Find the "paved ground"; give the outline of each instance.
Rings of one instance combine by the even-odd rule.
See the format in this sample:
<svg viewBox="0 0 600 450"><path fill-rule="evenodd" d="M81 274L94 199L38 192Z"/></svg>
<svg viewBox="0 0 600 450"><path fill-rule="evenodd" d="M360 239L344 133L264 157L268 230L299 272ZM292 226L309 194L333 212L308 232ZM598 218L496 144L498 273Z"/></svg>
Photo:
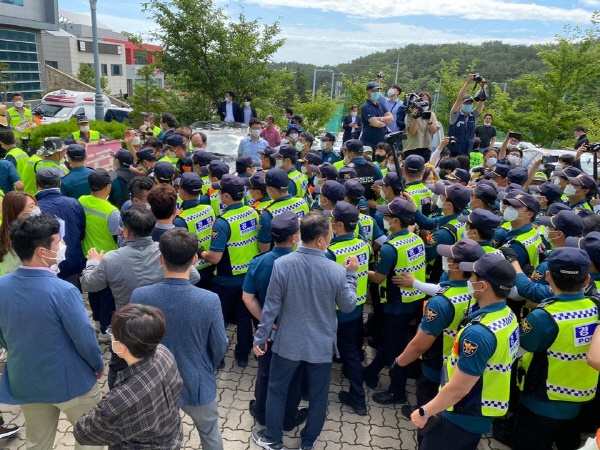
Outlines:
<svg viewBox="0 0 600 450"><path fill-rule="evenodd" d="M341 365L334 364L329 396L329 403L327 420L316 447L319 450L399 449L416 449L416 432L411 423L402 416L399 406L380 406L370 400L373 393L388 385L387 368L382 371L380 388L373 390L367 388L369 415L364 417L353 414L349 408L340 404L336 395L341 388L348 390L349 383L341 374ZM255 426L254 421L248 410L248 403L253 397L253 390L257 367L257 363L251 356L248 367L241 369L235 365L233 353L233 343L231 343L226 358L226 367L218 373L218 402L225 450L259 449L251 440L251 430ZM3 405L0 407L6 423L21 426L21 430L15 438L0 440L0 449L25 449L25 431L24 422L19 407ZM74 442L72 427L65 417L61 415L54 449L73 448ZM199 438L190 419L182 413L184 432L184 449L200 449ZM296 449L300 446L299 429L284 435L284 443L287 449ZM509 448L485 436L479 445L480 450L506 450ZM415 380L409 380L409 401L414 403ZM109 358L108 345L102 345L106 362ZM101 384L103 390L108 390L106 377L102 377ZM367 359L374 357L374 351L367 347ZM233 337L233 327L229 326L228 333L231 341ZM3 360L0 364L0 370L4 365ZM304 402L300 406L307 406Z"/></svg>

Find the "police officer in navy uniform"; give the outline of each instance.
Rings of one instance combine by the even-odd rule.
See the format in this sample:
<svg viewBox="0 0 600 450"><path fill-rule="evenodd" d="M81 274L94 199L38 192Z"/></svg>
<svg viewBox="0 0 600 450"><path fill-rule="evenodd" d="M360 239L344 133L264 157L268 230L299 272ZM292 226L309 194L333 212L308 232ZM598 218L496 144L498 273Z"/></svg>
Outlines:
<svg viewBox="0 0 600 450"><path fill-rule="evenodd" d="M264 210L272 201L272 200L267 191L265 182L266 172L261 171L256 173L246 180L246 182L248 189L248 193L252 199L250 205L254 208L261 214Z"/></svg>
<svg viewBox="0 0 600 450"><path fill-rule="evenodd" d="M404 350L395 360L390 372L391 378L390 388L385 392L375 394L373 398L377 403L384 404L399 392L406 391L406 366L415 361L422 355L421 376L417 383L417 405L423 405L435 397L439 388L442 367L452 348L453 338L458 331L460 321L473 305L472 298L468 291L467 281L471 275L459 269L460 262L475 262L486 253L473 239L463 238L452 246L438 245L438 252L448 260L448 281L441 282L439 292L427 301L419 329L414 337ZM402 412L408 419L415 408L410 405L403 405Z"/></svg>
<svg viewBox="0 0 600 450"><path fill-rule="evenodd" d="M246 306L255 319L260 321L268 287L275 260L292 252L294 247L299 241L299 219L292 211L285 211L271 219L271 231L275 245L272 250L254 257L250 263L246 277L244 281L242 298ZM271 344L276 334L276 329L272 330L273 335L268 344L266 353L258 358L258 368L254 393L255 399L250 401L249 407L250 413L260 425L265 425L265 410L272 353ZM304 422L307 416L307 408L297 409L301 399L301 390L302 372L298 371L291 383L288 392L284 425L284 430L289 431Z"/></svg>
<svg viewBox="0 0 600 450"><path fill-rule="evenodd" d="M364 158L364 147L361 141L354 139L350 139L344 143L345 151L350 161L347 166L356 170L357 175L357 179L365 188L365 196L367 200L376 200L374 191L371 190L371 187L375 181L382 179L383 176L379 167Z"/></svg>
<svg viewBox="0 0 600 450"><path fill-rule="evenodd" d="M595 303L581 291L589 281L590 259L584 251L576 248L565 247L554 250L549 256L546 276L554 295L536 308L523 320L520 330L520 346L527 351L519 363L519 384L521 392L512 431L504 421L494 425L494 435L502 442L507 443L515 450L535 449L551 450L554 443L559 450L575 449L580 447L580 430L575 420L583 404L593 399L597 389L598 372L587 364L586 357L590 347L591 337L598 323L598 309Z"/></svg>
<svg viewBox="0 0 600 450"><path fill-rule="evenodd" d="M420 440L419 450L476 450L482 434L489 432L495 419L504 416L508 410L509 394L511 382L511 367L516 358L519 345L519 334L517 318L504 301L512 288L516 270L501 255L487 254L474 263L464 262L459 264L459 270L472 273L467 288L477 303L478 309L470 313L466 326L460 329L454 340L451 351L442 374L442 388L432 400L422 405L411 414L411 421L419 428Z"/></svg>

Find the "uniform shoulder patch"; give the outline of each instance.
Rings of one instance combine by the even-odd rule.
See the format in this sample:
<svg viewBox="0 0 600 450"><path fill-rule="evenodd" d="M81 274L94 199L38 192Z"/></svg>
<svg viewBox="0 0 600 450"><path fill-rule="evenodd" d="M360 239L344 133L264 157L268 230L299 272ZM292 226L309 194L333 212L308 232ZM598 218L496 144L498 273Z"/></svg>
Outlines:
<svg viewBox="0 0 600 450"><path fill-rule="evenodd" d="M532 275L532 281L538 282L542 280L544 276L545 275L541 273L536 270L535 270Z"/></svg>
<svg viewBox="0 0 600 450"><path fill-rule="evenodd" d="M452 287L450 286L442 286L444 287L440 287L439 291L435 294L438 295L445 295L445 291L446 292Z"/></svg>
<svg viewBox="0 0 600 450"><path fill-rule="evenodd" d="M466 339L464 339L463 342L463 352L466 357L469 357L475 354L478 348L478 344L473 343L473 342Z"/></svg>
<svg viewBox="0 0 600 450"><path fill-rule="evenodd" d="M533 328L533 326L526 320L528 319L524 319L522 322L521 327L523 334L526 334L530 332Z"/></svg>
<svg viewBox="0 0 600 450"><path fill-rule="evenodd" d="M216 239L218 235L218 231L212 231L211 236L212 239Z"/></svg>
<svg viewBox="0 0 600 450"><path fill-rule="evenodd" d="M438 316L438 313L432 309L430 308L426 308L425 315L426 320L427 322L431 322L435 320Z"/></svg>

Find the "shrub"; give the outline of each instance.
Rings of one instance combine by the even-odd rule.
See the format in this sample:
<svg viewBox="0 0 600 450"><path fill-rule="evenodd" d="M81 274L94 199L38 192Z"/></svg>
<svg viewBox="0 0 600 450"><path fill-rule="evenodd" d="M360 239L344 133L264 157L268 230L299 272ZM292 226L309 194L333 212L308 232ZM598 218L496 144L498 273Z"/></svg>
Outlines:
<svg viewBox="0 0 600 450"><path fill-rule="evenodd" d="M70 134L78 130L76 119L70 119L72 120L42 125L34 129L31 133L30 147L35 149L40 148L43 144L44 138L52 136L58 136L65 138ZM104 135L113 139L123 139L124 131L130 127L130 125L121 123L115 121L107 122L90 120L90 129L97 131Z"/></svg>

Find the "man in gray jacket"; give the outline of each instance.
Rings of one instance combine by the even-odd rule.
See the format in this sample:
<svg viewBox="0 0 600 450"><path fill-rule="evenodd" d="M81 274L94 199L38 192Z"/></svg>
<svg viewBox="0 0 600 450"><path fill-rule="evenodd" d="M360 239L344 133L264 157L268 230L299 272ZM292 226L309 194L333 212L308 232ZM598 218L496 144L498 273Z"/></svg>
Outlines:
<svg viewBox="0 0 600 450"><path fill-rule="evenodd" d="M264 354L269 336L274 340L266 408L266 429L262 431L254 430L252 434L255 442L263 448L276 450L283 449L282 436L288 386L295 373L304 364L308 375L310 405L306 426L301 432L301 450L312 450L325 422L333 354L337 355L336 340L337 323L336 306L344 313L352 312L356 305L356 294L358 259L354 256L349 256L343 267L326 258L324 252L330 243L332 231L329 218L317 211L309 213L302 221L300 228L302 245L298 250L275 261L259 326L254 339L254 352L258 357ZM272 338L272 330L277 318L276 337Z"/></svg>
<svg viewBox="0 0 600 450"><path fill-rule="evenodd" d="M82 290L88 292L97 292L107 287L111 289L117 310L130 303L131 295L136 288L160 283L164 279L163 268L159 261L159 243L153 241L152 236L156 221L150 210L140 205L132 205L122 217L124 227L122 234L125 246L105 254L93 248L88 251L86 267L83 271L81 282ZM114 384L117 372L124 369L128 365L113 352L109 366L108 382L111 389ZM190 275L190 281L194 285L201 279L196 269L192 268Z"/></svg>

